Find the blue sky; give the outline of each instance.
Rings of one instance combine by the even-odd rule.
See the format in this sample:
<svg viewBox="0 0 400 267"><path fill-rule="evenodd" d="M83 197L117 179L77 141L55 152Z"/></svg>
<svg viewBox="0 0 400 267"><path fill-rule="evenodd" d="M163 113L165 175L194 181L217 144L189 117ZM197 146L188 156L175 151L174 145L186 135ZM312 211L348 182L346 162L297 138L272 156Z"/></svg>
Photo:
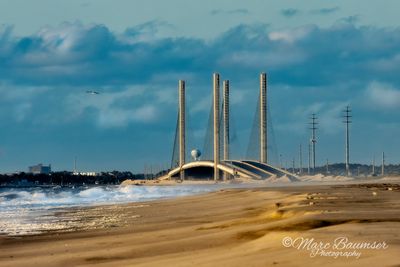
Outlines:
<svg viewBox="0 0 400 267"><path fill-rule="evenodd" d="M309 138L308 116L315 111L319 118L317 153L319 165L328 158L330 162L342 162L344 157L344 127L340 117L341 111L348 103L352 106L354 118L351 130L351 161L369 163L375 153L377 159L384 149L388 162L396 163L400 161L399 149L400 121L398 114L400 106L400 29L395 15L400 6L398 1L366 3L361 1L245 1L142 1L77 1L40 0L36 1L0 0L0 122L2 126L0 145L0 172L26 170L27 166L41 162L52 164L54 170L72 169L74 156L78 156L78 169L99 171L116 169L142 172L145 164L158 168L170 162L177 111L177 79L185 79L187 83L190 148L202 147L211 101L211 73L216 71L231 82L233 119L235 124L237 154L246 147L258 92L258 75L262 70L269 73L270 105L278 149L285 161L297 156L297 148L300 143L305 147ZM85 94L87 90L100 91L100 95Z"/></svg>

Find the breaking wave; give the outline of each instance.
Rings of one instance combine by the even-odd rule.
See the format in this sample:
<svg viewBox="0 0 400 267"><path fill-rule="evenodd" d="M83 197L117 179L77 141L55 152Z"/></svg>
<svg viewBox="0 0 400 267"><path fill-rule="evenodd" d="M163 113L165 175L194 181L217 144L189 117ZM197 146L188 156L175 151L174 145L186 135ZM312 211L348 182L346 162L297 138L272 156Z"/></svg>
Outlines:
<svg viewBox="0 0 400 267"><path fill-rule="evenodd" d="M58 227L62 227L53 215L58 211L62 210L69 207L76 207L100 205L136 202L190 195L215 191L227 186L215 185L178 185L176 186L108 186L84 187L51 187L13 188L0 188L0 234L13 235L17 235L36 234L46 230L58 229Z"/></svg>

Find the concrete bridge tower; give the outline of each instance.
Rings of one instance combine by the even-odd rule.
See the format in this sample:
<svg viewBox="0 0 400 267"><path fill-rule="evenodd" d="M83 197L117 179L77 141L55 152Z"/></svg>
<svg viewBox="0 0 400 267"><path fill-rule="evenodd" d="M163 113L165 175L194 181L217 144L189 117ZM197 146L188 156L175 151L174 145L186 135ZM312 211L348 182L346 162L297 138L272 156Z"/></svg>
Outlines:
<svg viewBox="0 0 400 267"><path fill-rule="evenodd" d="M179 100L179 122L178 120L179 126L179 158L180 176L180 180L183 181L185 176L185 172L182 168L185 163L185 131L185 81L181 80L179 80L178 90Z"/></svg>
<svg viewBox="0 0 400 267"><path fill-rule="evenodd" d="M225 80L224 82L223 80L223 160L228 160L229 158L229 142L230 144L229 135L229 80ZM227 174L224 174L224 180L228 179L227 178Z"/></svg>
<svg viewBox="0 0 400 267"><path fill-rule="evenodd" d="M266 73L261 73L260 76L260 161L263 163L268 163L267 146L267 77Z"/></svg>
<svg viewBox="0 0 400 267"><path fill-rule="evenodd" d="M213 76L213 110L214 132L214 180L217 181L219 180L219 171L218 166L220 158L220 123L219 116L220 110L219 106L220 90L220 76L218 73L214 73Z"/></svg>
<svg viewBox="0 0 400 267"><path fill-rule="evenodd" d="M223 80L223 131L224 129L223 136L223 160L228 160L229 158L229 107L229 80L225 80L224 82Z"/></svg>

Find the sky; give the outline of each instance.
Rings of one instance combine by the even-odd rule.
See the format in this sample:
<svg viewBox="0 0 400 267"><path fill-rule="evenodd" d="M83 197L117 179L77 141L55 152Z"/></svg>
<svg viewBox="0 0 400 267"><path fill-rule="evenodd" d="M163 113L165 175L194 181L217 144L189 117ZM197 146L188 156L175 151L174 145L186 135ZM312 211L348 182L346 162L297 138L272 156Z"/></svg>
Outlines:
<svg viewBox="0 0 400 267"><path fill-rule="evenodd" d="M187 81L188 150L203 147L211 103L212 72L219 72L222 80L229 79L231 87L231 105L234 158L244 157L250 134L257 101L260 72L268 72L269 107L274 133L268 142L277 144L275 154L282 154L283 164L297 158L300 143L305 156L310 134L307 123L311 114L316 113L319 119L317 134L317 165L344 161L344 127L340 112L349 104L353 111L353 122L351 126L351 162L371 163L374 154L378 163L384 150L388 163L399 163L400 133L400 29L396 10L400 10L400 2L392 0L367 2L360 0L326 1L321 0L297 1L293 0L269 1L263 0L235 1L221 0L217 1L151 0L144 1L112 0L38 0L34 1L12 0L0 0L0 172L26 171L28 166L39 163L50 164L54 170L72 170L75 156L78 170L85 171L127 170L137 172L165 167L170 164L176 124L177 108L177 86L179 78ZM89 90L99 91L98 95L86 94Z"/></svg>

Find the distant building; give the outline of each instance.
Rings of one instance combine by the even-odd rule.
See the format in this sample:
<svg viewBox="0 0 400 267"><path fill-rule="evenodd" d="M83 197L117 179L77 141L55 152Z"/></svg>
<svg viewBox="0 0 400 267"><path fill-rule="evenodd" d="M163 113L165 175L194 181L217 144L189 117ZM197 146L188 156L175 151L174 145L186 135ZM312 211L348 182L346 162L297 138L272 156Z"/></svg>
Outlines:
<svg viewBox="0 0 400 267"><path fill-rule="evenodd" d="M37 165L31 166L28 168L28 172L34 174L50 174L51 172L51 165L45 166L43 164L39 164Z"/></svg>
<svg viewBox="0 0 400 267"><path fill-rule="evenodd" d="M73 172L73 175L88 176L98 176L98 173L94 172L75 172L77 171Z"/></svg>

